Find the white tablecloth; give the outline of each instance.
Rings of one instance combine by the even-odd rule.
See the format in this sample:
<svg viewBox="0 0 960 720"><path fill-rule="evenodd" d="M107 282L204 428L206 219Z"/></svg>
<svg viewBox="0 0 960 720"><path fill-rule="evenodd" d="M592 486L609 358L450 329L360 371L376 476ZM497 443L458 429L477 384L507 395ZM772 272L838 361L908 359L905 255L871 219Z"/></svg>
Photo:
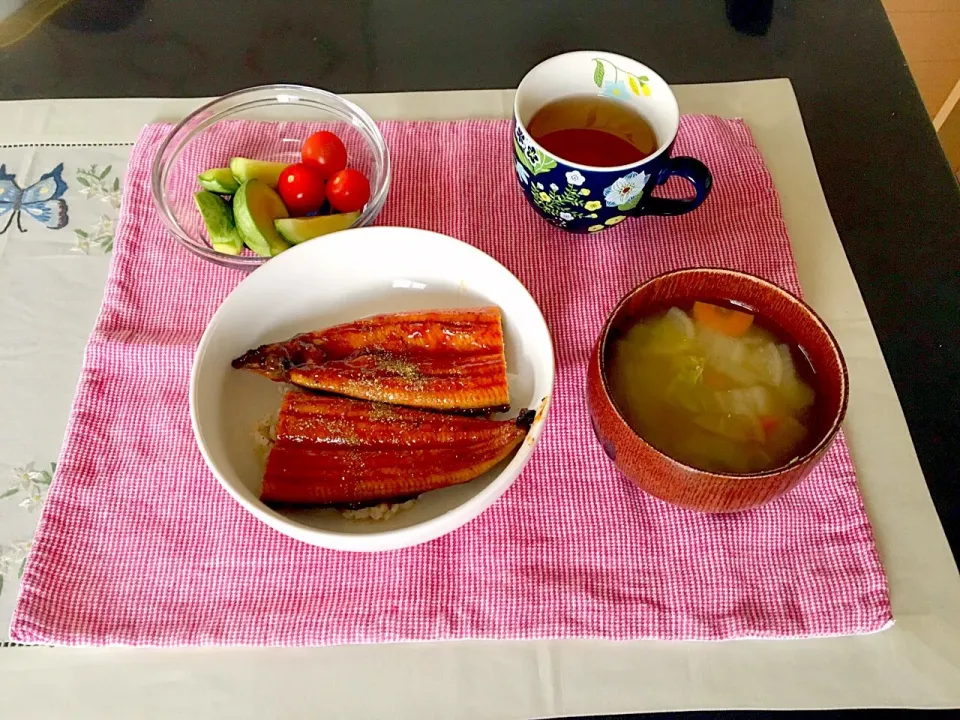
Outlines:
<svg viewBox="0 0 960 720"><path fill-rule="evenodd" d="M698 643L568 641L427 643L307 649L76 650L13 647L0 649L0 716L17 717L245 717L522 717L670 709L890 706L960 706L960 580L923 479L889 375L821 191L795 99L788 80L677 87L682 111L746 118L779 189L805 295L835 331L849 363L852 399L845 428L891 587L896 626L873 636L796 641L742 641ZM118 187L133 138L145 122L178 119L200 100L125 100L14 101L0 106L0 161L23 188L63 162L69 222L62 230L46 230L27 216L0 235L0 486L0 640L5 637L23 558L27 553L64 430L86 342L99 306L108 266ZM375 118L430 119L510 116L512 90L354 96Z"/></svg>

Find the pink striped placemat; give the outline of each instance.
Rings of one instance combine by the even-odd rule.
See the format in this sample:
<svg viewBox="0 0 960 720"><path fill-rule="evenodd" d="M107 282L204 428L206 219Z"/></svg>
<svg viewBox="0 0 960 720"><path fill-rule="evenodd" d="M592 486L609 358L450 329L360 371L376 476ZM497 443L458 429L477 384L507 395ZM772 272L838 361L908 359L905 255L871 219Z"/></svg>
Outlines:
<svg viewBox="0 0 960 720"><path fill-rule="evenodd" d="M295 645L476 638L724 639L742 637L780 638L868 633L892 623L886 582L847 448L842 437L807 481L765 508L729 516L681 511L644 494L619 476L592 436L583 400L588 350L614 302L635 284L665 270L692 265L727 266L760 275L799 293L795 267L775 188L746 126L739 121L692 115L683 119L675 152L702 158L715 174L714 192L701 209L684 217L630 220L598 236L570 236L538 220L517 189L508 121L381 124L394 163L391 195L379 223L429 228L470 242L506 264L527 286L543 310L555 339L558 374L549 427L525 473L494 507L458 531L414 549L365 555L323 550L284 537L250 516L223 491L201 461L190 429L187 388L193 352L208 319L242 276L182 252L165 233L148 196L150 162L168 126L147 126L133 149L104 306L89 344L61 458L24 576L11 630L13 640L71 645Z"/></svg>

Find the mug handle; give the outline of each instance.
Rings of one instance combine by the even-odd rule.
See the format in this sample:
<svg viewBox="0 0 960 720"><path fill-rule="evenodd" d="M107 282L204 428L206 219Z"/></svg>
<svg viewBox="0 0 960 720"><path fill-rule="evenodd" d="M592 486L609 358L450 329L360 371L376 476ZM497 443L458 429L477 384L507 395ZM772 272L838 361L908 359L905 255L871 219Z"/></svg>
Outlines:
<svg viewBox="0 0 960 720"><path fill-rule="evenodd" d="M712 187L712 176L708 168L700 161L690 157L674 157L667 160L656 180L655 187L664 184L672 175L685 179L693 185L695 192L695 197L688 199L675 199L661 198L649 195L641 205L638 214L643 215L675 216L685 214L699 207L707 197Z"/></svg>

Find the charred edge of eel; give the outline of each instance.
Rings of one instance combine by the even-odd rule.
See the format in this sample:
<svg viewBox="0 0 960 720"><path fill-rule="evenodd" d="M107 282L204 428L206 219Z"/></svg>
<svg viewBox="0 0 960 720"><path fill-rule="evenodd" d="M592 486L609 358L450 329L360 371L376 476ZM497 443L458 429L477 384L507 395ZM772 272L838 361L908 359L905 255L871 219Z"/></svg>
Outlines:
<svg viewBox="0 0 960 720"><path fill-rule="evenodd" d="M538 413L534 410L523 408L520 411L515 421L516 425L519 427L529 431Z"/></svg>
<svg viewBox="0 0 960 720"><path fill-rule="evenodd" d="M326 359L326 354L313 343L297 336L284 343L265 344L249 350L230 362L234 369L247 369L279 381L285 380L290 370L307 365L321 363Z"/></svg>
<svg viewBox="0 0 960 720"><path fill-rule="evenodd" d="M420 494L393 496L374 501L369 501L341 504L317 505L306 505L294 503L276 502L271 501L266 503L269 507L276 509L301 510L308 509L333 509L339 511L355 511L375 507L382 504L401 504L405 502L419 498Z"/></svg>

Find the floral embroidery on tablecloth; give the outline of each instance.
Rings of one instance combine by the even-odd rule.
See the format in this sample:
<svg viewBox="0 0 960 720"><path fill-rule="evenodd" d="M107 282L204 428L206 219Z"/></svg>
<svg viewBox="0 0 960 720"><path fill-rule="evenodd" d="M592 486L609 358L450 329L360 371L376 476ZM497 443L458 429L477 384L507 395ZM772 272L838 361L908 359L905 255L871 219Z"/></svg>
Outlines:
<svg viewBox="0 0 960 720"><path fill-rule="evenodd" d="M0 594L2 594L5 578L15 572L18 580L22 575L26 562L26 560L32 547L32 540L28 541L17 541L4 545L0 545Z"/></svg>
<svg viewBox="0 0 960 720"><path fill-rule="evenodd" d="M36 469L33 462L13 469L13 479L7 489L0 494L0 501L19 500L18 506L28 512L32 512L42 506L56 470L56 463L50 463L49 469ZM20 540L0 545L0 594L2 594L5 581L15 572L17 579L21 578L32 544L32 540Z"/></svg>
<svg viewBox="0 0 960 720"><path fill-rule="evenodd" d="M76 175L77 183L81 186L80 194L87 199L98 199L109 206L113 214L100 214L99 219L86 229L74 229L76 238L73 250L88 255L92 248L107 253L113 250L116 214L120 207L121 197L120 177L111 177L112 165L101 168L94 164L86 169L78 169Z"/></svg>

